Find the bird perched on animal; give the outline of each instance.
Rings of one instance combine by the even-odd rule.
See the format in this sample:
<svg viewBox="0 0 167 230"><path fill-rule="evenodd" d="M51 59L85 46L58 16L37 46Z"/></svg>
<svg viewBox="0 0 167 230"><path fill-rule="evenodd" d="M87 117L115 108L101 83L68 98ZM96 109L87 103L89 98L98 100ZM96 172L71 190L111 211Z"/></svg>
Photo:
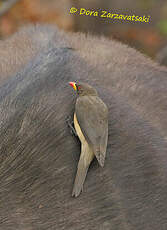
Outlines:
<svg viewBox="0 0 167 230"><path fill-rule="evenodd" d="M72 193L72 196L78 197L83 189L83 185L86 177L89 166L95 155L101 167L103 167L105 159L108 137L108 109L104 102L99 98L96 89L85 83L81 83L69 82L69 83L77 93L78 96L76 102L75 106L74 119L74 126L77 134L81 142L81 153L80 157L76 176Z"/></svg>

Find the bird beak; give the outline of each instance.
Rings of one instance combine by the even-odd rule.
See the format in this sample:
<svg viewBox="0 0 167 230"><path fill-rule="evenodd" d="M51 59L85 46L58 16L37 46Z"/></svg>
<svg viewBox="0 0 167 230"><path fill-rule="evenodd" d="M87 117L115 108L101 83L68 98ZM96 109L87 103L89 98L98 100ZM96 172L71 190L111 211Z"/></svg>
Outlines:
<svg viewBox="0 0 167 230"><path fill-rule="evenodd" d="M73 88L75 91L77 90L76 83L74 82L69 82L69 83Z"/></svg>

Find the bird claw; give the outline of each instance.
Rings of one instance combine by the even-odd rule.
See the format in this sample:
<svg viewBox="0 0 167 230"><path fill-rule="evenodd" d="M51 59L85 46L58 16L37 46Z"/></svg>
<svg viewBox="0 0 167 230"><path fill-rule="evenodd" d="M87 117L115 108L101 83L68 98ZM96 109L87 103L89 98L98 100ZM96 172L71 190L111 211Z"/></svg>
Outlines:
<svg viewBox="0 0 167 230"><path fill-rule="evenodd" d="M74 123L75 122L71 121L71 117L69 115L66 119L67 124L71 130L70 129L71 134L77 137L78 136L74 127Z"/></svg>

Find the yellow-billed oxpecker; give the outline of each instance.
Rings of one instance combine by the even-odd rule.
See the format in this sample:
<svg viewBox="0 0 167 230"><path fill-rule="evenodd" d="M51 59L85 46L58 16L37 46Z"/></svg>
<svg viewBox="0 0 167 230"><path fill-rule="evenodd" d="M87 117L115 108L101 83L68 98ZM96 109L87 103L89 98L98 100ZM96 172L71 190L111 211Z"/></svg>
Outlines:
<svg viewBox="0 0 167 230"><path fill-rule="evenodd" d="M72 197L73 196L77 197L83 189L83 186L89 166L94 157L96 157L101 167L103 167L105 159L108 137L108 108L104 103L98 96L97 92L94 88L89 85L85 83L81 83L69 82L69 83L77 93L78 96L76 102L74 116L74 126L77 134L81 142L81 153L76 176L72 193Z"/></svg>

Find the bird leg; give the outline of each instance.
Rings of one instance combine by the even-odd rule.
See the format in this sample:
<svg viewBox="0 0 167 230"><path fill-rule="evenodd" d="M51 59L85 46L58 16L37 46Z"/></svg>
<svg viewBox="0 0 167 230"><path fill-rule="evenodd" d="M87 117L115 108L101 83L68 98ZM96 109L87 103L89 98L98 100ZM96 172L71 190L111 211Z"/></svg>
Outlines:
<svg viewBox="0 0 167 230"><path fill-rule="evenodd" d="M71 117L69 115L66 119L67 124L69 127L71 131L71 134L77 137L78 137L77 133L74 127L74 121L71 121Z"/></svg>

